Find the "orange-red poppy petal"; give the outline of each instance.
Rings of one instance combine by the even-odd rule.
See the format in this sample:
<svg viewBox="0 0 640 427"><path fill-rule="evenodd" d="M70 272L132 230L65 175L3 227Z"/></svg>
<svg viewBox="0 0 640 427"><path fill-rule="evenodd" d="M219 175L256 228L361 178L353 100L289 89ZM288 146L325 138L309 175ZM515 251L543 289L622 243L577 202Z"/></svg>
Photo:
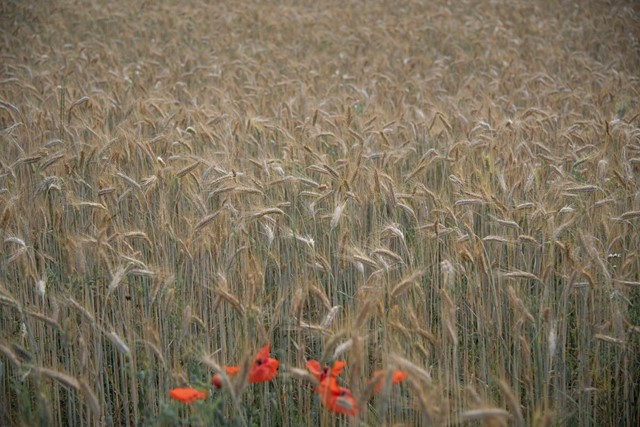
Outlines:
<svg viewBox="0 0 640 427"><path fill-rule="evenodd" d="M320 386L318 390L321 404L331 412L353 416L357 415L358 410L355 399L353 397L349 389L342 387L338 387L334 378L327 378Z"/></svg>
<svg viewBox="0 0 640 427"><path fill-rule="evenodd" d="M331 377L336 378L342 371L344 367L346 367L347 363L343 361L337 360L332 365L330 373Z"/></svg>
<svg viewBox="0 0 640 427"><path fill-rule="evenodd" d="M232 376L236 374L240 371L240 367L238 366L224 366L223 368L228 376ZM212 378L211 383L217 388L221 388L222 384L221 379L219 374L215 374Z"/></svg>
<svg viewBox="0 0 640 427"><path fill-rule="evenodd" d="M225 366L223 367L227 375L231 376L234 375L240 371L240 366Z"/></svg>
<svg viewBox="0 0 640 427"><path fill-rule="evenodd" d="M277 376L279 362L277 359L269 357L270 344L268 343L258 351L254 357L252 366L249 372L248 379L248 383L256 383L270 381ZM224 369L227 375L232 376L236 374L241 370L240 366L224 366ZM211 381L216 388L221 388L222 384L221 378L218 374L214 374Z"/></svg>
<svg viewBox="0 0 640 427"><path fill-rule="evenodd" d="M404 380L407 376L407 372L405 371L404 371L397 370L392 373L392 379L391 377L392 384L395 384Z"/></svg>
<svg viewBox="0 0 640 427"><path fill-rule="evenodd" d="M253 365L250 371L248 379L248 383L255 383L271 381L272 379L276 377L278 371L279 361L274 358L268 358L264 361L261 361L261 363L257 363Z"/></svg>
<svg viewBox="0 0 640 427"><path fill-rule="evenodd" d="M384 377L385 371L381 370L377 370L373 372L373 377L371 381L375 381L374 390L376 392L381 392L384 382ZM391 384L395 384L401 382L406 378L407 374L406 371L396 370L391 373Z"/></svg>
<svg viewBox="0 0 640 427"><path fill-rule="evenodd" d="M322 381L328 376L335 378L342 372L343 368L347 365L345 361L336 360L330 368L327 364L324 368L320 366L320 363L316 360L311 359L306 362L305 365L310 372L317 380Z"/></svg>
<svg viewBox="0 0 640 427"><path fill-rule="evenodd" d="M308 360L305 364L306 367L313 376L318 380L320 380L320 377L322 373L322 369L319 362L316 360L311 359L313 360Z"/></svg>
<svg viewBox="0 0 640 427"><path fill-rule="evenodd" d="M279 364L277 359L269 357L270 349L270 343L268 343L260 349L255 355L253 364L249 373L248 382L251 383L256 383L270 381L276 376Z"/></svg>
<svg viewBox="0 0 640 427"><path fill-rule="evenodd" d="M266 345L259 350L258 351L254 357L254 361L258 359L267 359L269 358L270 348L270 343L267 343Z"/></svg>
<svg viewBox="0 0 640 427"><path fill-rule="evenodd" d="M172 399L177 400L184 403L190 403L197 400L202 400L206 399L206 394L199 390L194 389L190 387L182 387L180 388L175 388L170 390L169 394Z"/></svg>
<svg viewBox="0 0 640 427"><path fill-rule="evenodd" d="M335 396L332 400L329 408L332 412L345 414L351 416L356 416L358 411L357 407L356 402L350 392L348 395L341 395Z"/></svg>

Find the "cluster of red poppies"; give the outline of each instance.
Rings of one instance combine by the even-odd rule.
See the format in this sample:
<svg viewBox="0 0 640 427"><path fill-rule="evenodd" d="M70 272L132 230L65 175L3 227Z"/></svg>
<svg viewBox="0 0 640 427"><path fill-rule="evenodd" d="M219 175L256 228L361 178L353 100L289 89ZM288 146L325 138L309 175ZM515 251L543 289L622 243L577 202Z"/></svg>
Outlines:
<svg viewBox="0 0 640 427"><path fill-rule="evenodd" d="M351 392L348 388L339 386L337 379L338 376L346 365L347 362L336 360L332 366L326 365L323 368L317 360L310 360L305 363L307 368L318 382L318 384L314 389L319 395L321 404L329 410L335 413L340 413L352 416L356 415L359 409ZM385 373L381 370L374 371L372 379L368 382L376 392L382 391ZM398 370L392 372L390 380L392 384L398 383L406 378L406 372Z"/></svg>
<svg viewBox="0 0 640 427"><path fill-rule="evenodd" d="M357 403L349 389L338 384L338 377L346 365L343 361L335 360L332 366L326 365L323 368L317 360L310 360L305 363L307 369L317 382L313 390L318 394L321 404L331 412L355 416L359 410ZM248 375L247 383L256 383L270 381L277 376L279 363L277 359L269 357L271 344L267 343L264 347L259 350L254 357ZM188 387L170 389L170 397L181 402L190 403L200 399L204 400L206 396L204 392ZM373 372L373 377L368 383L374 391L378 392L383 388L385 372L378 370ZM390 380L392 385L405 379L406 375L404 371L396 370L391 373ZM240 370L240 366L223 366L228 377L237 374ZM212 378L212 384L217 388L222 388L222 380L219 374L215 374Z"/></svg>
<svg viewBox="0 0 640 427"><path fill-rule="evenodd" d="M277 359L269 357L270 351L270 343L267 343L264 347L259 350L254 357L252 362L247 381L249 383L258 383L271 381L277 375L279 363ZM228 376L232 376L240 371L240 366L224 366L224 370ZM212 384L217 388L221 388L222 385L220 376L216 373L212 378Z"/></svg>

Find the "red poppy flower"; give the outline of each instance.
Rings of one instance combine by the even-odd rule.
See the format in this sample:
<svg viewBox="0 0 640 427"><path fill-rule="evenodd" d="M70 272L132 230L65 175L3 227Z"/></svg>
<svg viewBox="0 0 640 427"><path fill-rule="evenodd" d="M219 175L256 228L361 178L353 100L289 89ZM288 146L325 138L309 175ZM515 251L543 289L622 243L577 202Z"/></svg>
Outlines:
<svg viewBox="0 0 640 427"><path fill-rule="evenodd" d="M316 360L308 360L305 364L305 365L312 375L319 381L322 373L324 369L320 367L320 363Z"/></svg>
<svg viewBox="0 0 640 427"><path fill-rule="evenodd" d="M239 372L240 370L240 366L224 366L225 371L228 376L232 376Z"/></svg>
<svg viewBox="0 0 640 427"><path fill-rule="evenodd" d="M310 360L306 362L306 367L315 378L320 382L321 382L326 378L330 377L335 379L341 373L343 369L346 365L346 362L337 360L333 362L333 366L326 365L321 369L320 364L317 360Z"/></svg>
<svg viewBox="0 0 640 427"><path fill-rule="evenodd" d="M253 383L266 382L272 380L277 374L279 363L277 359L269 357L270 347L270 343L267 343L264 347L259 350L254 357L252 366L251 366L248 377L248 383ZM240 366L225 366L224 368L227 375L232 376L240 371ZM215 374L212 378L212 384L219 389L221 386L221 380L219 375Z"/></svg>
<svg viewBox="0 0 640 427"><path fill-rule="evenodd" d="M190 387L183 387L181 388L175 388L170 390L169 394L172 399L180 401L184 403L190 403L197 400L202 400L206 399L206 395L204 392L194 389Z"/></svg>
<svg viewBox="0 0 640 427"><path fill-rule="evenodd" d="M374 388L373 388L375 392L380 392L384 384L385 371L381 370L377 370L373 372L373 377L370 383L375 381ZM395 370L391 375L391 384L395 384L401 382L406 378L407 374L405 371Z"/></svg>
<svg viewBox="0 0 640 427"><path fill-rule="evenodd" d="M319 395L321 404L331 412L353 416L357 415L358 410L356 402L349 389L343 387L339 387L335 378L329 377L320 383L317 390Z"/></svg>
<svg viewBox="0 0 640 427"><path fill-rule="evenodd" d="M346 365L347 362L336 360L332 366L326 365L322 368L317 360L308 360L305 365L309 371L318 381L318 386L313 389L319 394L321 404L330 411L351 416L355 416L358 411L355 400L352 395L349 389L338 385L337 377Z"/></svg>
<svg viewBox="0 0 640 427"><path fill-rule="evenodd" d="M270 345L268 342L254 357L254 361L249 374L248 381L250 383L255 383L271 381L277 374L279 363L277 359L269 357Z"/></svg>

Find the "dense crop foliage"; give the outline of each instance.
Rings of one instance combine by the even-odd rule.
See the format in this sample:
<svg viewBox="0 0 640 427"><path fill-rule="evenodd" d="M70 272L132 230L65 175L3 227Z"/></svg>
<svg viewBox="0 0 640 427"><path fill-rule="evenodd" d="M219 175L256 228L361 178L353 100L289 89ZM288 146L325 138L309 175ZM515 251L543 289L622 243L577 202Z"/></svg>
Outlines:
<svg viewBox="0 0 640 427"><path fill-rule="evenodd" d="M1 1L0 5L0 425L451 425L638 425L640 421L640 7L634 1L586 2L513 0L445 1L235 1L160 0L130 1ZM310 360L347 362L338 380L359 411L326 411L339 400L320 402L304 365ZM267 343L277 367L250 383L252 355ZM390 368L407 376L394 386L389 373L379 394L367 382L375 370ZM224 374L224 365L238 365L231 382ZM210 384L215 373L223 384L219 389Z"/></svg>

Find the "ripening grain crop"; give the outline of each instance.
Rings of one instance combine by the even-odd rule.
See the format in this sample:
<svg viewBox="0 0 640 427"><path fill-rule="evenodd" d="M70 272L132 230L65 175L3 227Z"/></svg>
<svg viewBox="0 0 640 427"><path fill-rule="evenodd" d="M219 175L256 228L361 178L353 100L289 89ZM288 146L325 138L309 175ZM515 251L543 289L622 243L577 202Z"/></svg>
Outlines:
<svg viewBox="0 0 640 427"><path fill-rule="evenodd" d="M290 426L599 425L638 426L640 415L640 5L629 0L606 2L346 0L216 1L181 0L131 1L0 1L0 425Z"/></svg>

